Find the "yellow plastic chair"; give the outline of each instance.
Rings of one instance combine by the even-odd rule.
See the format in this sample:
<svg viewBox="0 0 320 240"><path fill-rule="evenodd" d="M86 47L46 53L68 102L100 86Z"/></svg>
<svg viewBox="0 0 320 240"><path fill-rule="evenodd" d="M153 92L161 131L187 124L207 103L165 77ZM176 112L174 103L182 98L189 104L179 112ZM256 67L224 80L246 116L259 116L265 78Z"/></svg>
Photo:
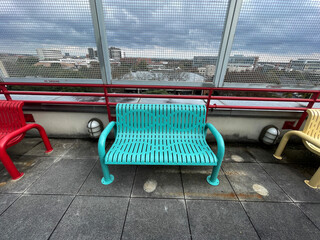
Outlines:
<svg viewBox="0 0 320 240"><path fill-rule="evenodd" d="M295 135L302 138L302 140L307 149L316 154L320 156L320 109L307 109L308 118L303 131L290 131L285 134L282 139L274 155L274 157L280 160L282 159L281 155L289 139L293 135ZM306 184L311 187L320 189L320 166L310 180L305 180Z"/></svg>

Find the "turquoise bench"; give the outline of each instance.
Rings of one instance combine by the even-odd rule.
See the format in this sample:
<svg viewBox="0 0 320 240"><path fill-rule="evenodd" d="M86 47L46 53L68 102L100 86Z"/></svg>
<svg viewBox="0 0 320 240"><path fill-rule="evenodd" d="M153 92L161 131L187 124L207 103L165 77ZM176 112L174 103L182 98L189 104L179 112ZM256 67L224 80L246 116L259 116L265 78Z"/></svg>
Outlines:
<svg viewBox="0 0 320 240"><path fill-rule="evenodd" d="M221 135L211 123L205 123L206 115L206 107L203 105L149 104L117 104L116 109L116 122L110 122L100 136L98 144L98 150L103 173L102 184L106 185L113 182L114 176L109 173L108 165L163 165L204 166L213 166L212 174L207 177L208 183L215 186L219 184L218 175L224 155L225 150L224 141ZM209 146L206 141L206 133L208 128L211 131L217 142L217 155L215 155ZM108 135L114 127L115 141L106 154L106 140Z"/></svg>

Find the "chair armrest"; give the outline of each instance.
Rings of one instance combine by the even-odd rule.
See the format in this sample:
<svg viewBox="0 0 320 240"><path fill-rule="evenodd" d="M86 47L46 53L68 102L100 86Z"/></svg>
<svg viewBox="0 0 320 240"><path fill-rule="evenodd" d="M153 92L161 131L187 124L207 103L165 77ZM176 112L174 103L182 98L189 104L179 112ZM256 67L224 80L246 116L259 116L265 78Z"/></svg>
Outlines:
<svg viewBox="0 0 320 240"><path fill-rule="evenodd" d="M286 133L283 137L283 138L287 138L288 139L293 135L295 135L301 138L306 141L310 142L311 143L317 147L320 148L320 142L319 140L308 135L301 131L297 131L293 130L294 131L290 131Z"/></svg>
<svg viewBox="0 0 320 240"><path fill-rule="evenodd" d="M26 125L8 134L1 139L0 147L6 147L8 142L15 137L16 137L21 134L25 133L29 130L33 128L37 128L41 134L42 130L44 132L43 126L42 128L39 124L26 124Z"/></svg>
<svg viewBox="0 0 320 240"><path fill-rule="evenodd" d="M222 160L224 156L225 150L225 144L223 138L216 128L210 123L206 123L205 128L205 132L208 128L209 129L215 138L217 142L217 155L218 159L222 161Z"/></svg>
<svg viewBox="0 0 320 240"><path fill-rule="evenodd" d="M98 151L100 159L100 160L104 158L106 154L105 150L105 146L107 137L111 131L114 126L116 126L116 122L112 121L112 123L111 121L105 129L104 129L99 138L98 145Z"/></svg>

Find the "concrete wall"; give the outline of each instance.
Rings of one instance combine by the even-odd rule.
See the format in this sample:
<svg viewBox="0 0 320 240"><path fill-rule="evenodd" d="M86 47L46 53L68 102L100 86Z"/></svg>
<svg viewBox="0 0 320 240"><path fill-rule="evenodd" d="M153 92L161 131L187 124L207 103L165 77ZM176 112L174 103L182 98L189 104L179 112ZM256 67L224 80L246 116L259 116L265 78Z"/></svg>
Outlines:
<svg viewBox="0 0 320 240"><path fill-rule="evenodd" d="M221 133L226 141L233 141L237 142L241 141L246 142L251 142L258 141L259 134L264 127L271 124L277 126L280 130L283 135L286 131L281 129L285 120L296 120L291 117L284 118L283 115L270 112L266 114L252 114L252 112L246 116L237 114L233 115L230 115L231 111L225 111L224 114L218 114L210 112L208 118L208 122L212 123ZM76 138L82 138L89 137L87 130L87 123L92 118L99 118L104 124L104 128L108 124L107 113L72 112L40 111L25 111L25 113L31 113L37 123L43 126L46 130L48 136L53 137ZM211 134L207 136L209 141L213 140L213 136ZM30 135L37 135L36 131L32 131ZM299 117L299 113L292 116L296 116Z"/></svg>

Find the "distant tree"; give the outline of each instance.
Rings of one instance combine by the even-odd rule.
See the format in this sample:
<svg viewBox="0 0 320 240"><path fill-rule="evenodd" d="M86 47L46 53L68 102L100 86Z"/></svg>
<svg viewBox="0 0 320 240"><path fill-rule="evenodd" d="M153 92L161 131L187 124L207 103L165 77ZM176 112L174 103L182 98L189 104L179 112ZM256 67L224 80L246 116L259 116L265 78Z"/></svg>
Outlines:
<svg viewBox="0 0 320 240"><path fill-rule="evenodd" d="M151 90L150 89L142 93L147 94L155 94L168 95L168 92L165 90L161 89Z"/></svg>
<svg viewBox="0 0 320 240"><path fill-rule="evenodd" d="M61 64L59 63L52 63L51 66L51 68L61 68Z"/></svg>
<svg viewBox="0 0 320 240"><path fill-rule="evenodd" d="M122 66L116 66L112 67L112 78L115 79L120 79L126 74L130 72L130 68L128 66L124 66L120 65Z"/></svg>
<svg viewBox="0 0 320 240"><path fill-rule="evenodd" d="M19 58L18 57L17 64L20 64L33 65L39 61L37 57L29 56L31 57Z"/></svg>
<svg viewBox="0 0 320 240"><path fill-rule="evenodd" d="M143 60L139 62L137 66L137 71L148 71L147 64L145 60Z"/></svg>

